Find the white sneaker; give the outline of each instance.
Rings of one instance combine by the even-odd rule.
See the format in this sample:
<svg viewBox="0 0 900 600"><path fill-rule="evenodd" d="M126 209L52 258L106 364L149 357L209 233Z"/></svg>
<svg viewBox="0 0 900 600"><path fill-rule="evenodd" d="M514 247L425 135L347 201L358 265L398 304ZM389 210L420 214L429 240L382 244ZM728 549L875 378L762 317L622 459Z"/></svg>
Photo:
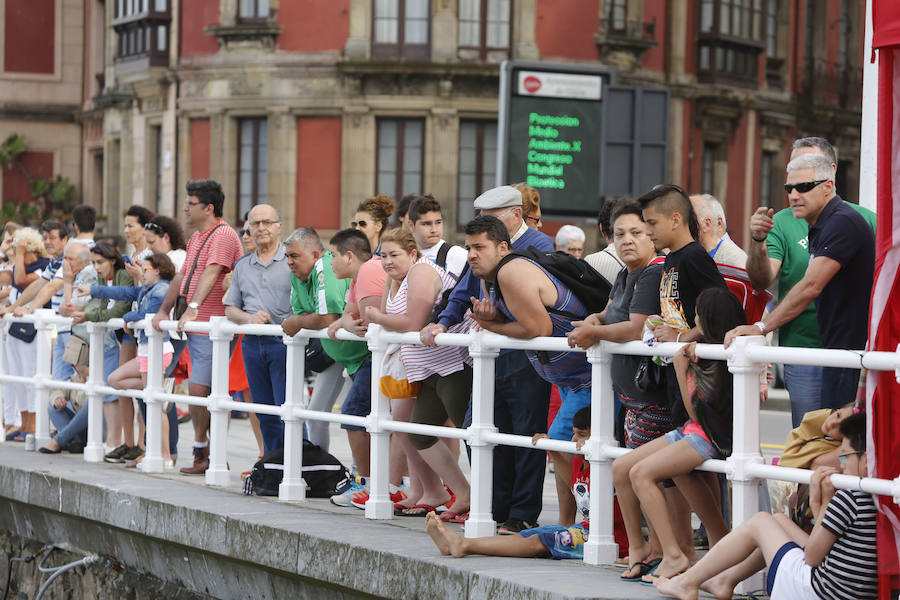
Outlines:
<svg viewBox="0 0 900 600"><path fill-rule="evenodd" d="M367 478L358 475L357 477L346 480L336 488L335 493L330 499L331 503L343 507L353 507L353 499L358 499L363 496L368 497L368 483Z"/></svg>

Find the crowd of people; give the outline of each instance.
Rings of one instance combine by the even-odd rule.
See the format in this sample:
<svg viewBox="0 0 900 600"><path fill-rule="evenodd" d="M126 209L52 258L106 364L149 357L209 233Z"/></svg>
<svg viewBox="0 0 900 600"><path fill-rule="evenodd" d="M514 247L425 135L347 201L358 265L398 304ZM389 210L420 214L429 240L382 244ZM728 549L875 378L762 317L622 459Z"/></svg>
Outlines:
<svg viewBox="0 0 900 600"><path fill-rule="evenodd" d="M874 221L869 211L843 201L835 192L836 154L821 137L795 141L784 184L790 206L779 213L761 207L751 218L749 255L729 238L722 203L710 195L690 195L676 185L660 184L639 198L605 202L597 221L604 249L585 256L585 232L574 226L561 227L554 240L543 233L539 192L523 184L495 187L473 200L477 216L465 225L465 249L445 241L442 205L430 194L407 196L398 206L381 194L361 201L350 226L324 241L313 227L300 227L283 236L281 216L272 205L254 205L239 232L222 219L225 197L218 182L188 181L184 211L189 240L176 221L135 205L125 213L125 240L93 240L94 210L76 208L73 233L60 223L46 222L37 230L7 225L1 250L6 256L7 311L19 316L45 306L73 319L72 330L59 329L53 353L53 377L62 380L87 378L85 322L151 315L155 327L176 309L180 332L187 323L222 315L236 323L277 323L288 336L302 329L327 329L329 338L308 348L308 364L317 372L309 404L315 410L331 411L346 384L341 413L366 417L371 410L372 356L365 342L337 340L339 328L362 337L371 323L397 332L418 332L422 343L391 345L379 370L381 393L390 400L394 420L462 428L471 424L472 361L466 348L437 345L440 334L482 329L514 338L559 337L584 350L602 340L683 343L671 361L615 354L612 365L617 440L632 451L613 462L625 580L642 582L679 597L696 598L698 586L726 598L737 583L768 563L775 596L821 597L824 585L834 597L873 598L874 577L865 570L847 574L855 560L868 560L875 542L871 496L856 492L835 492L828 479L833 472L865 473L865 421L853 411L860 371L825 367L789 367L784 375L797 428L811 411L827 411L821 437L844 442L823 452L808 493L815 526L808 535L781 515L762 515L730 532L724 479L695 470L704 460L729 456L732 442L732 380L725 363L697 358L696 342L730 345L737 336L778 334L778 343L790 346L863 349L874 264ZM539 527L547 455L540 450L499 446L494 449L492 513L500 534L515 534L507 539L464 540L447 525L468 519L470 488L460 464L460 446L450 439L394 432L391 445L390 490L396 516L426 518L428 532L442 553L458 556L474 553L565 558L580 556L589 528L586 511L587 469L569 453L550 452L560 509L558 525ZM581 443L590 435L591 368L583 352L501 350L495 362L494 423L500 432ZM286 347L278 337L246 335L233 341L231 388L241 391L241 373L254 403L284 404ZM147 379L147 338L124 327L104 337L104 378L114 389L141 388ZM207 396L211 385L211 342L206 335L173 333L163 349L167 378L187 362L190 395ZM129 396L104 398L107 461L138 461L143 451L143 427L135 434L135 406ZM80 451L86 439L86 405L76 394L57 392L49 412L58 433L41 452ZM369 494L369 434L361 427L344 424L356 474L336 489L331 503L364 509ZM17 440L34 428L34 397L23 384L4 384L6 439ZM4 363L7 373L34 375L34 330L14 323L8 333ZM193 462L180 471L199 475L209 467L209 411L192 404ZM260 454L284 446L284 426L278 416L258 415ZM165 416L163 451L174 465L179 416L173 406ZM691 512L702 520L711 550L697 563ZM306 436L327 451L330 442L327 424L309 423ZM586 291L567 276L575 268L596 288ZM777 280L778 303L766 311L768 288ZM763 373L759 397L765 398L769 381Z"/></svg>

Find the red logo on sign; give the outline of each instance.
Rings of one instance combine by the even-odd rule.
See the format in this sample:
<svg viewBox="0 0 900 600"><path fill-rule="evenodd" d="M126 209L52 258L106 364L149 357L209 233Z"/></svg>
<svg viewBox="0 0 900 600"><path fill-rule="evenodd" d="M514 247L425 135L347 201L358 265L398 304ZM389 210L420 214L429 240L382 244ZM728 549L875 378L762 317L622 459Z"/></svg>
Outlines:
<svg viewBox="0 0 900 600"><path fill-rule="evenodd" d="M536 93L540 89L541 85L541 80L534 76L527 76L524 80L523 85L526 91L530 93Z"/></svg>

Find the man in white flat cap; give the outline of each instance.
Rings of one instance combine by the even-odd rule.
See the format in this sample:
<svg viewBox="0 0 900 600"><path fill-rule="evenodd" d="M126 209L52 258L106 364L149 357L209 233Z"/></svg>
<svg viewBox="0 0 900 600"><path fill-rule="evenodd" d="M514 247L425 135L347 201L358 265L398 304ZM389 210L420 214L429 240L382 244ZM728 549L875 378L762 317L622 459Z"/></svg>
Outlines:
<svg viewBox="0 0 900 600"><path fill-rule="evenodd" d="M528 449L496 446L494 450L492 513L500 534L517 533L524 529L537 526L537 520L542 508L542 494L545 469L545 452ZM536 433L546 432L550 389L550 384L539 377L523 351L502 350L495 363L495 424L501 432L531 436ZM554 252L553 241L549 236L526 226L523 219L522 194L512 186L501 186L487 191L475 199L474 207L480 214L497 217L506 226L514 250L523 250L531 246L546 252ZM471 298L483 298L482 281L469 270L459 282L436 323L429 323L420 334L425 344L434 345L434 336L463 321L466 310L472 308ZM471 421L471 409L466 420L467 426Z"/></svg>

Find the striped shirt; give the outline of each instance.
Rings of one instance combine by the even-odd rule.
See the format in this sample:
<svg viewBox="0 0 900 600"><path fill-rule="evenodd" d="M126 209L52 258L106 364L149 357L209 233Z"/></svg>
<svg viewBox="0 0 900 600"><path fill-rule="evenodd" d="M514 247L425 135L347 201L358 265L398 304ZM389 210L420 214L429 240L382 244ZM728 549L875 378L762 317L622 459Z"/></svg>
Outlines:
<svg viewBox="0 0 900 600"><path fill-rule="evenodd" d="M220 218L212 227L203 232L194 232L188 242L186 256L181 271L185 279L189 276L198 252L199 258L186 295L189 302L193 302L193 296L204 271L208 265L216 264L224 267L220 272L210 292L198 309L197 321L208 321L211 316L225 316L225 307L223 303L224 292L222 288L222 281L227 273L232 270L233 265L244 255L240 240L236 232ZM221 223L223 226L211 231Z"/></svg>
<svg viewBox="0 0 900 600"><path fill-rule="evenodd" d="M851 490L837 490L826 508L822 526L838 538L820 565L812 568L812 586L819 598L842 600L861 600L877 598L877 580L878 570L876 540L876 509L871 495L864 492Z"/></svg>
<svg viewBox="0 0 900 600"><path fill-rule="evenodd" d="M561 387L574 391L590 388L592 371L584 352L551 352L526 350L526 355L537 373L544 380ZM552 307L548 307L548 313L553 326L551 337L563 337L574 328L571 323L574 319L569 315L561 315L554 311L561 311L585 317L591 313L571 290L541 266L527 258L521 258L539 267L556 287L558 297L556 302ZM497 298L496 285L492 285L490 292L498 311L512 321L516 320L501 297Z"/></svg>
<svg viewBox="0 0 900 600"><path fill-rule="evenodd" d="M449 346L435 348L419 345L403 344L400 349L400 355L401 361L406 371L407 380L411 382L421 381L433 374L444 376L463 370L464 348ZM389 297L385 305L386 314L403 314L407 313L408 273L394 296ZM440 267L429 258L423 257L414 264L410 270L420 264L426 264L437 272L441 279L441 290L435 298L435 306L444 291L453 287L456 282L452 275Z"/></svg>

